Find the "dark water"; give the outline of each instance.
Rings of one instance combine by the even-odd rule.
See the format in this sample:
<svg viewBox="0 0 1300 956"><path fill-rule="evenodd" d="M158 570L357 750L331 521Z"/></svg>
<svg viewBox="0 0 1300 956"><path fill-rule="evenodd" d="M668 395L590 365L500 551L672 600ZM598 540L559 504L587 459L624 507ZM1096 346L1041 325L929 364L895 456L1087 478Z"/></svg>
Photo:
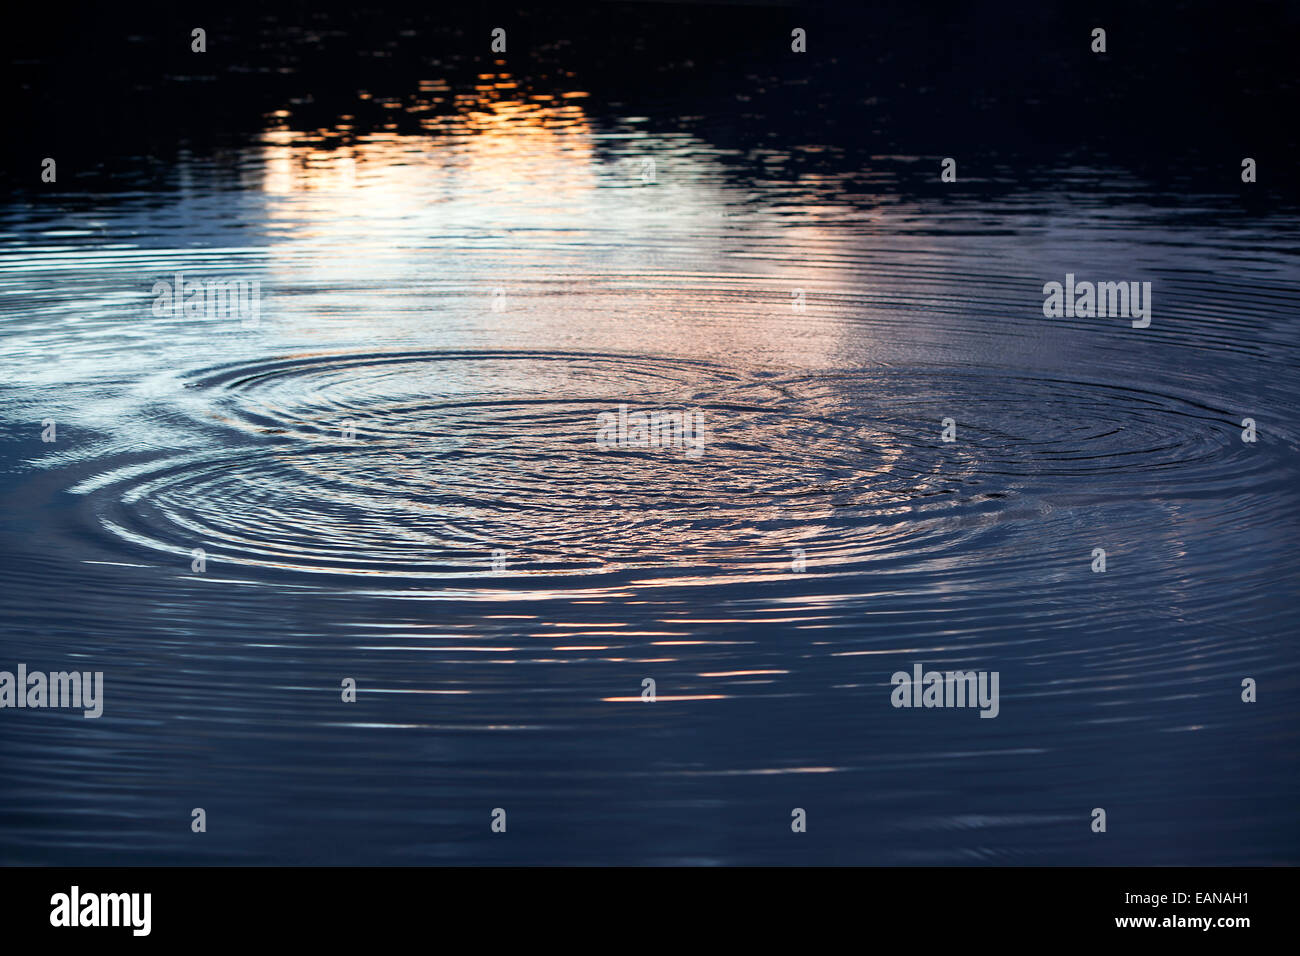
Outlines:
<svg viewBox="0 0 1300 956"><path fill-rule="evenodd" d="M1076 153L1045 163L987 156L942 192L936 156L840 149L824 128L772 145L734 144L721 119L638 111L522 78L504 64L447 85L433 72L393 111L426 128L319 132L285 110L261 131L158 161L126 155L90 188L16 192L0 214L3 668L103 670L104 717L48 709L0 712L0 861L7 863L513 863L1249 864L1299 862L1295 653L1300 273L1294 204L1255 206L1230 167L1220 190L1191 190ZM1000 714L891 708L890 676L915 665L1000 672ZM1066 275L1153 283L1150 328L1119 318L1043 318L1043 284ZM629 409L700 409L708 428L704 451L597 448L597 415ZM154 284L178 274L259 281L260 321L154 313ZM1108 833L1090 832L1092 808L1107 809ZM807 809L808 833L790 833L794 807ZM208 832L189 831L193 807L207 810ZM496 807L508 811L508 833L489 832ZM1245 677L1258 681L1258 703L1241 702ZM357 702L340 701L343 679L356 679Z"/></svg>

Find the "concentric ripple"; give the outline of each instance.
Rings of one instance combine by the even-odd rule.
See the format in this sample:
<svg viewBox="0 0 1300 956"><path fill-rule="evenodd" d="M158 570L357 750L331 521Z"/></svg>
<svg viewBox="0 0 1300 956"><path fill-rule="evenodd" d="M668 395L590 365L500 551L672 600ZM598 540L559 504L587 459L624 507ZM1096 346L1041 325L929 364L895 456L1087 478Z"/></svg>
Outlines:
<svg viewBox="0 0 1300 956"><path fill-rule="evenodd" d="M213 561L283 573L326 573L424 579L602 574L633 569L661 569L663 582L730 573L788 576L798 548L824 573L854 573L877 561L930 571L979 532L1004 521L1050 521L1109 498L1133 500L1158 489L1162 499L1211 497L1273 473L1268 459L1243 442L1228 410L1132 387L1013 375L966 367L878 367L833 374L742 373L712 363L608 354L425 351L304 355L208 368L188 375L183 404L201 438L194 452L119 467L74 489L92 496L100 527L137 546L181 555L201 546ZM701 453L680 447L602 449L596 441L599 414L627 411L697 411L705 424Z"/></svg>

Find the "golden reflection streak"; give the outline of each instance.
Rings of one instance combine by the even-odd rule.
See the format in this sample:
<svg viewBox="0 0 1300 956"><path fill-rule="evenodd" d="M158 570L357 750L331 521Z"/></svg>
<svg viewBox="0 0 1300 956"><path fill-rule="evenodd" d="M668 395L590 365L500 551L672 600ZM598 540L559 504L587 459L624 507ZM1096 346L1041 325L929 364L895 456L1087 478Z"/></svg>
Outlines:
<svg viewBox="0 0 1300 956"><path fill-rule="evenodd" d="M536 194L536 183L545 183L544 194L559 200L569 193L595 189L593 132L583 109L571 101L555 104L550 97L514 98L518 85L502 73L500 81L454 95L455 114L421 117L426 136L381 132L352 137L352 124L340 122L332 129L302 131L282 126L265 131L262 136L263 190L271 194L329 193L323 212L336 222L354 215L382 219L408 212L412 204L428 202L430 186L449 186L461 193L488 195L512 184ZM416 101L393 106L420 114L442 98L425 95L447 88L423 80ZM282 212L291 218L302 217L303 210L296 206Z"/></svg>
<svg viewBox="0 0 1300 956"><path fill-rule="evenodd" d="M654 702L679 701L710 700L727 699L730 695L657 695ZM609 697L601 698L601 702L649 702L640 696L630 696L626 697Z"/></svg>

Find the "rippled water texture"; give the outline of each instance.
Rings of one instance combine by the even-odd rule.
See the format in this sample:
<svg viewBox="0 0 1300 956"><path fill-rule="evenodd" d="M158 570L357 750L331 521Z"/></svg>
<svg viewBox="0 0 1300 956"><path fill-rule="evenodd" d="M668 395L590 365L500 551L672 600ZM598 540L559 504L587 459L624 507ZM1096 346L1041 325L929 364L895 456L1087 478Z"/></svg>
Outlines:
<svg viewBox="0 0 1300 956"><path fill-rule="evenodd" d="M301 131L270 129L254 146L179 163L173 189L15 203L5 209L0 264L5 578L3 668L103 670L105 715L10 710L1 715L0 857L6 862L1297 863L1295 823L1299 277L1293 214L1238 215L1207 199L1159 205L1124 171L1063 165L993 198L911 199L896 188L921 159L876 155L849 180L819 175L738 176L726 148L628 116L588 116L582 97L528 99L501 73L492 97L419 135L376 132L337 149ZM1000 671L1001 714L891 708L890 675L915 664ZM1044 318L1042 285L1065 277L1152 282L1153 320L1144 330L1121 318ZM228 316L156 314L154 284L179 274L260 282L257 327ZM706 425L704 451L598 447L598 414L697 409ZM508 809L508 837L488 832L493 807ZM808 834L790 834L791 808L808 809ZM209 833L190 833L190 808L207 809ZM1109 833L1090 833L1092 808L1107 808ZM1259 703L1241 703L1242 678L1258 680ZM1259 442L1241 441L1245 417L1257 420ZM352 677L359 699L341 703L340 681ZM1092 572L1093 548L1107 550L1106 573Z"/></svg>

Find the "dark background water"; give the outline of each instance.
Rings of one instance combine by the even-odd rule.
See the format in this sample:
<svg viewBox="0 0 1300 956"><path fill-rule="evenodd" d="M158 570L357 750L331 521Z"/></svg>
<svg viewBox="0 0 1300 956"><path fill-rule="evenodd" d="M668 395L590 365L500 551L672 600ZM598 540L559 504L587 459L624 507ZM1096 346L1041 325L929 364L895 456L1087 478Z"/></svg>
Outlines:
<svg viewBox="0 0 1300 956"><path fill-rule="evenodd" d="M850 14L828 7L663 4L537 10L256 7L25 10L5 39L11 83L0 231L2 668L103 670L105 716L50 710L0 711L0 861L7 863L1295 863L1298 389L1295 6L974 4L957 14L892 3ZM597 450L595 416L619 407L702 409L710 429L705 453ZM891 708L889 676L914 665L1000 671L1001 714ZM261 322L154 314L152 285L175 274L259 280ZM1043 283L1082 278L1153 282L1153 321L1042 317ZM1089 53L1091 27L1108 29L1108 54ZM208 29L208 53L189 52L191 27ZM508 29L507 54L488 51L493 26ZM808 53L790 52L791 27L808 29ZM1259 182L1240 182L1241 157L1258 160ZM43 157L58 158L58 183L39 181ZM958 159L958 182L938 181L944 156ZM808 833L789 832L793 807L808 810ZM489 832L494 807L508 810L508 833ZM1107 809L1108 833L1089 831L1092 808ZM208 833L190 832L191 808L207 810ZM1242 417L1259 422L1259 442L1240 441ZM1240 701L1242 678L1258 680L1258 703ZM1090 571L1092 548L1108 550L1106 574ZM357 680L358 701L340 702L342 678ZM939 440L944 417L958 421L958 442Z"/></svg>

